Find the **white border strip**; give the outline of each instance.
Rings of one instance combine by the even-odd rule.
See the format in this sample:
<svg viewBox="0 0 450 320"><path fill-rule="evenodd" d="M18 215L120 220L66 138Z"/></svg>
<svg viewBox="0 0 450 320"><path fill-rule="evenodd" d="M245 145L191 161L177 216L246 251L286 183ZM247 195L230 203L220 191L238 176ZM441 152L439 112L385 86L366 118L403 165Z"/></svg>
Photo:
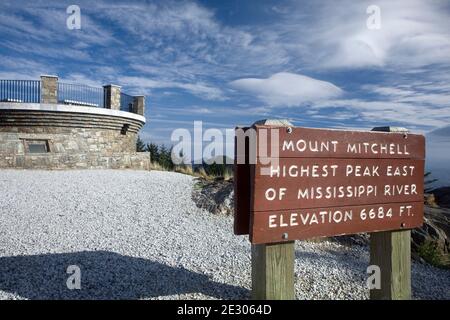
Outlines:
<svg viewBox="0 0 450 320"><path fill-rule="evenodd" d="M25 103L20 103L0 102L0 110L14 110L37 111L66 112L71 113L78 113L87 114L102 115L113 116L117 117L126 118L139 121L145 124L146 122L146 118L140 115L128 112L97 107L91 107L70 105L56 104Z"/></svg>

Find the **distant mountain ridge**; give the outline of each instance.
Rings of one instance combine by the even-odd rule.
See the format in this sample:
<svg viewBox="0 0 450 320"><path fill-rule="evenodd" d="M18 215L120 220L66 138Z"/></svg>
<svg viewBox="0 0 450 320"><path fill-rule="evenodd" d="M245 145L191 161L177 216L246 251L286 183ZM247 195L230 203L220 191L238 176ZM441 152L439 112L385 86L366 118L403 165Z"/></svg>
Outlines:
<svg viewBox="0 0 450 320"><path fill-rule="evenodd" d="M431 172L431 177L439 180L432 185L435 187L450 186L450 125L433 130L426 134L426 170Z"/></svg>

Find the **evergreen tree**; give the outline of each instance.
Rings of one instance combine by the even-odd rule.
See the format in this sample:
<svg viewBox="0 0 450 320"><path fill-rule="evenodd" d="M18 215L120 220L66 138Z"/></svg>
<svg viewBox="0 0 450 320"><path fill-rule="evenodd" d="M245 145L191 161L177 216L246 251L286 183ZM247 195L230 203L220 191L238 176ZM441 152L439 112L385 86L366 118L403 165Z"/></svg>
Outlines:
<svg viewBox="0 0 450 320"><path fill-rule="evenodd" d="M172 147L169 150L163 143L159 148L159 164L166 169L171 170L174 168L174 164L171 157Z"/></svg>
<svg viewBox="0 0 450 320"><path fill-rule="evenodd" d="M167 168L167 149L165 145L163 143L159 148L159 159L158 163L164 168Z"/></svg>
<svg viewBox="0 0 450 320"><path fill-rule="evenodd" d="M158 145L157 145L153 143L149 143L151 144L147 144L147 150L150 154L151 161L157 163L159 163L160 154Z"/></svg>
<svg viewBox="0 0 450 320"><path fill-rule="evenodd" d="M210 159L209 164L205 162L203 162L203 167L208 175L219 177L223 177L227 169L226 161L226 157L224 156L217 156L216 158L212 159Z"/></svg>
<svg viewBox="0 0 450 320"><path fill-rule="evenodd" d="M141 139L139 135L136 142L136 152L142 152L146 151L145 144Z"/></svg>

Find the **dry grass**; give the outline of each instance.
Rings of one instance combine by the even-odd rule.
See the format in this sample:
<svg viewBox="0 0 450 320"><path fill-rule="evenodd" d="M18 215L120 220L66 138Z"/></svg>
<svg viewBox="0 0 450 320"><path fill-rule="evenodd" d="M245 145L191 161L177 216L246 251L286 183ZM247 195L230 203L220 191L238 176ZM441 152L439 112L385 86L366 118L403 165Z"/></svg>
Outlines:
<svg viewBox="0 0 450 320"><path fill-rule="evenodd" d="M150 170L161 171L169 171L168 169L160 165L159 163L155 162L151 162L150 165Z"/></svg>
<svg viewBox="0 0 450 320"><path fill-rule="evenodd" d="M194 176L195 174L193 169L192 166L184 165L186 166L176 166L174 169L174 171L180 173L189 175Z"/></svg>
<svg viewBox="0 0 450 320"><path fill-rule="evenodd" d="M425 194L425 204L426 204L431 207L437 208L438 206L437 201L436 203L436 199L434 195L435 194Z"/></svg>
<svg viewBox="0 0 450 320"><path fill-rule="evenodd" d="M229 180L233 179L234 175L234 173L232 169L227 167L225 170L223 177L225 181L229 181Z"/></svg>
<svg viewBox="0 0 450 320"><path fill-rule="evenodd" d="M208 174L204 168L202 166L197 172L197 176L204 179L209 180L213 180L215 177L211 175L208 175Z"/></svg>
<svg viewBox="0 0 450 320"><path fill-rule="evenodd" d="M223 176L214 175L208 174L204 168L201 167L195 171L191 165L183 165L177 166L172 170L163 167L157 163L152 163L150 169L150 170L165 171L172 171L204 179L209 181L214 180L218 178L222 178L226 181L233 179L233 170L230 168L226 168Z"/></svg>

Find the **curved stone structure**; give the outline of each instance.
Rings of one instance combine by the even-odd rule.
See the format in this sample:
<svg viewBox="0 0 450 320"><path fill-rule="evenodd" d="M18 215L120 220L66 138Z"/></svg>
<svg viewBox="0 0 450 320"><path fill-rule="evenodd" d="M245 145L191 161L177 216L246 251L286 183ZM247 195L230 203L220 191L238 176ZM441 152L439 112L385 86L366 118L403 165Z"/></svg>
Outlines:
<svg viewBox="0 0 450 320"><path fill-rule="evenodd" d="M149 153L136 153L136 140L139 131L145 123L145 118L138 114L111 109L58 104L30 103L0 103L0 168L25 168L48 169L83 168L123 168L148 169L150 160Z"/></svg>

